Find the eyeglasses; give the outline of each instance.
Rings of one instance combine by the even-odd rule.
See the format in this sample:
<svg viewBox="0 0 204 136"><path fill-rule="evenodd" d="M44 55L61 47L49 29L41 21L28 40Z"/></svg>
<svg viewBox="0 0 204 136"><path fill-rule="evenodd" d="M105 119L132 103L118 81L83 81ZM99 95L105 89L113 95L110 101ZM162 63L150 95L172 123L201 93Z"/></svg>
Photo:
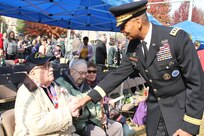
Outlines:
<svg viewBox="0 0 204 136"><path fill-rule="evenodd" d="M90 73L88 74L93 73L94 73L94 74L98 71L94 70L88 70L87 73Z"/></svg>
<svg viewBox="0 0 204 136"><path fill-rule="evenodd" d="M76 71L79 75L83 76L81 75L86 75L87 73L88 72L79 71L75 69L72 70Z"/></svg>

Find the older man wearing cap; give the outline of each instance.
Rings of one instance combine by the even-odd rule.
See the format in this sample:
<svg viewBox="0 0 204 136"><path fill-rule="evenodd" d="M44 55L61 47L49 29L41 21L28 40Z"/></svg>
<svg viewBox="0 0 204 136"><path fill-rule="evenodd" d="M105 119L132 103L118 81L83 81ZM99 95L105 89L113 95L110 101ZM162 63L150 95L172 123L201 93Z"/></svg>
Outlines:
<svg viewBox="0 0 204 136"><path fill-rule="evenodd" d="M72 116L77 117L79 113L78 111L74 112L71 110L76 102L78 101L77 97L72 96L63 88L54 83L53 70L51 66L50 62L56 58L54 57L49 57L35 53L28 57L26 64L28 74L25 80L18 90L17 95L15 106L15 122L16 124L14 136L19 136L30 135L34 136L41 135L48 135L57 136L61 135L66 136L70 136L77 135L73 133L75 129L72 123Z"/></svg>
<svg viewBox="0 0 204 136"><path fill-rule="evenodd" d="M166 136L170 135L179 136L190 136L198 134L203 114L204 104L204 75L197 54L191 41L187 33L180 29L162 26L158 26L150 23L146 14L146 8L147 0L138 1L110 8L110 10L116 18L117 26L121 26L121 32L130 40L127 52L127 56L123 58L121 66L115 71L111 73L101 82L96 86L92 92L91 92L78 103L76 109L82 107L86 102L91 100L95 102L99 101L103 97L110 92L127 78L132 73L135 71L140 73L147 82L150 88L147 103L148 107L147 111L146 130L148 136Z"/></svg>

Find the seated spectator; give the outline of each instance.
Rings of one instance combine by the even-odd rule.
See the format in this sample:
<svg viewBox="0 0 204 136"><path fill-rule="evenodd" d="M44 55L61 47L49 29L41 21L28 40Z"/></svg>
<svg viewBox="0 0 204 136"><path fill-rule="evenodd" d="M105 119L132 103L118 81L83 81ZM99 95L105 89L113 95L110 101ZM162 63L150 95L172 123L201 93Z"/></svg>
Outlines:
<svg viewBox="0 0 204 136"><path fill-rule="evenodd" d="M80 116L73 122L76 128L77 135L78 134L84 136L98 136L96 135L103 136L122 136L123 134L122 124L119 123L112 120L107 119L103 111L103 105L102 105L98 103L94 104L93 102L89 102L84 108L82 115ZM71 64L70 71L70 75L63 75L64 78L60 77L55 81L65 88L73 95L80 96L81 98L86 94L87 94L89 89L91 88L87 85L85 81L87 70L87 66L85 61L78 59L80 60L76 60Z"/></svg>
<svg viewBox="0 0 204 136"><path fill-rule="evenodd" d="M90 61L87 65L87 69L86 80L87 84L92 88L93 88L98 84L99 80L97 77L97 67L95 63L91 62Z"/></svg>
<svg viewBox="0 0 204 136"><path fill-rule="evenodd" d="M78 117L79 113L78 111L74 112L71 110L78 100L78 98L70 95L67 90L58 86L54 81L53 73L53 69L49 63L56 58L52 57L43 56L39 55L39 53L35 53L28 57L26 63L26 67L28 74L23 83L18 90L16 99L15 108L15 122L16 124L15 129L14 136L21 136L30 135L34 136L41 135L55 135L72 136L77 134L74 134L75 128L72 123L72 117Z"/></svg>

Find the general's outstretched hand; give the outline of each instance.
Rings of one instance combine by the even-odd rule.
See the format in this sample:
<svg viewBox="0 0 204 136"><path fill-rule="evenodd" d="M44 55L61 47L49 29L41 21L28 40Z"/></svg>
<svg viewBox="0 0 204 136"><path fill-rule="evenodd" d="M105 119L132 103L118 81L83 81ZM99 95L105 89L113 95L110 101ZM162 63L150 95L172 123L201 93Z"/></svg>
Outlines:
<svg viewBox="0 0 204 136"><path fill-rule="evenodd" d="M69 99L69 104L68 105L71 112L71 115L74 117L78 117L80 113L79 114L79 110L77 110L73 111L73 109L78 102L79 102L79 98L74 96Z"/></svg>
<svg viewBox="0 0 204 136"><path fill-rule="evenodd" d="M78 101L73 108L73 112L74 112L81 109L84 105L90 101L91 101L91 97L89 97L88 95Z"/></svg>

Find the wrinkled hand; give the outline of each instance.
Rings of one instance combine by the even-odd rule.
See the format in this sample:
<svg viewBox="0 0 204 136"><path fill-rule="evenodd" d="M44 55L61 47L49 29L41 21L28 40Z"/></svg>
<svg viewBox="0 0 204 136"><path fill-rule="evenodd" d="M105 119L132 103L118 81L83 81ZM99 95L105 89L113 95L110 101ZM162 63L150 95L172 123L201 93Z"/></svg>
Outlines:
<svg viewBox="0 0 204 136"><path fill-rule="evenodd" d="M193 136L187 132L182 130L183 129L179 129L172 135L175 136Z"/></svg>
<svg viewBox="0 0 204 136"><path fill-rule="evenodd" d="M79 101L80 99L77 97L71 97L69 100L69 104L68 105L70 110L73 117L78 117L79 115L79 109L74 111L75 110L73 110L75 106Z"/></svg>
<svg viewBox="0 0 204 136"><path fill-rule="evenodd" d="M91 99L88 95L78 101L74 106L73 108L73 112L77 111L78 110L79 111L87 102L91 101Z"/></svg>

